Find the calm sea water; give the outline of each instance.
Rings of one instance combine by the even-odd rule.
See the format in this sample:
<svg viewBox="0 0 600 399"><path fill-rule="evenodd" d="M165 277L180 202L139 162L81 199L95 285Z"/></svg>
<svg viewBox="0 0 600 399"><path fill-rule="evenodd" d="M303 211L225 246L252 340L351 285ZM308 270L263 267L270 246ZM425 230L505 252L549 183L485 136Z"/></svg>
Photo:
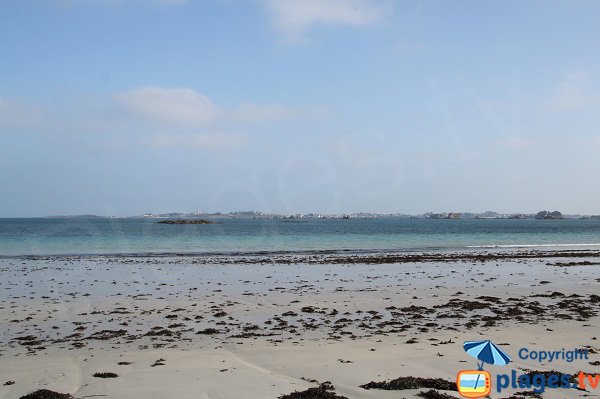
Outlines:
<svg viewBox="0 0 600 399"><path fill-rule="evenodd" d="M450 249L501 247L505 248L538 246L545 247L600 247L600 220L423 220L419 219L335 220L314 220L294 221L272 220L221 220L221 224L203 225L159 225L155 219L83 219L71 218L57 219L33 218L29 219L0 219L0 255L116 254L171 253L249 253L267 251L339 251L343 250L374 251Z"/></svg>

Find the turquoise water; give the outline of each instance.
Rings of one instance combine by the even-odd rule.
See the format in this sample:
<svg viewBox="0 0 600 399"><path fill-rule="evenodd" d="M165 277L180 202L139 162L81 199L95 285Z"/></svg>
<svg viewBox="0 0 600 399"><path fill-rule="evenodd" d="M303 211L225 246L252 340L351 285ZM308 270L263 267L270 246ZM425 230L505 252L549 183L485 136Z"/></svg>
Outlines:
<svg viewBox="0 0 600 399"><path fill-rule="evenodd" d="M158 224L156 219L117 218L113 219L34 218L30 219L0 219L0 256L27 255L185 253L251 253L267 251L337 251L341 250L376 251L480 248L495 247L569 247L600 246L600 220L452 220L400 219L304 220L300 221L224 219L220 224L204 225L170 225Z"/></svg>

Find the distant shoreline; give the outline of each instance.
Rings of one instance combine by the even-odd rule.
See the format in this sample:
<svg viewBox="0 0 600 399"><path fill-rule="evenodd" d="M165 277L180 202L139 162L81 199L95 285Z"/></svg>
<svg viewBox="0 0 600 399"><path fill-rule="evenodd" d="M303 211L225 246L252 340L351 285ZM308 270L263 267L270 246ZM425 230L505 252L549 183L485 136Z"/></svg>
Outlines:
<svg viewBox="0 0 600 399"><path fill-rule="evenodd" d="M600 214L570 213L562 213L557 211L521 212L496 212L492 211L482 212L428 212L420 214L399 213L358 212L331 214L314 212L302 213L275 213L255 211L233 211L235 212L223 213L193 212L189 213L181 212L175 212L155 214L150 213L135 215L119 216L86 214L78 215L55 215L24 217L0 217L0 220L5 219L160 219L181 219L186 220L209 219L267 219L284 220L303 219L312 220L341 219L426 219L439 220L447 219L458 220L472 219L489 220L524 220L528 219L549 220L572 219L600 219Z"/></svg>

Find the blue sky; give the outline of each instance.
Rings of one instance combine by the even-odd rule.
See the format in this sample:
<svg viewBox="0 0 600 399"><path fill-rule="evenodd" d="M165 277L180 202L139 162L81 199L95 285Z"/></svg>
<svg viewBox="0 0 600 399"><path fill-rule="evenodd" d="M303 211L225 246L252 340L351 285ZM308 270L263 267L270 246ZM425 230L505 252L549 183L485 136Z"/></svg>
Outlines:
<svg viewBox="0 0 600 399"><path fill-rule="evenodd" d="M593 1L501 1L259 0L0 0L0 217L87 213L125 215L147 212L257 210L279 212L340 212L525 211L556 209L566 212L599 213L600 137L600 27L600 3Z"/></svg>

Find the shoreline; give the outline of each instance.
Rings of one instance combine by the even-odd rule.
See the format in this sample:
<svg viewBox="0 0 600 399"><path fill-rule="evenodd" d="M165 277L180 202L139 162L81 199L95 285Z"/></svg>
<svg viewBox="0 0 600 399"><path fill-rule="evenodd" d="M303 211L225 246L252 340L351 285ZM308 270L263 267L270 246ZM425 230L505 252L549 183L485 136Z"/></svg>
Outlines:
<svg viewBox="0 0 600 399"><path fill-rule="evenodd" d="M377 264L443 262L470 261L514 261L522 259L571 258L600 258L600 250L592 249L539 249L544 247L526 249L522 247L490 248L477 247L458 250L454 248L431 250L359 250L344 249L340 250L290 251L219 252L188 253L184 252L83 254L16 255L0 255L0 260L51 260L56 261L65 260L122 259L161 259L178 258L187 259L197 264L261 264L267 262L279 264Z"/></svg>

